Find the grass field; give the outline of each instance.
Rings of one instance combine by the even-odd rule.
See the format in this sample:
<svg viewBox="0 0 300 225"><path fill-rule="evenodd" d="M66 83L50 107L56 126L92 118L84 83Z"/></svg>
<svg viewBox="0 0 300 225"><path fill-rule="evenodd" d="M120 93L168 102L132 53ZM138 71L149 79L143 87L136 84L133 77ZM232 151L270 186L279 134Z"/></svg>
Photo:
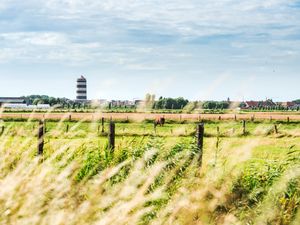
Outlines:
<svg viewBox="0 0 300 225"><path fill-rule="evenodd" d="M131 122L121 121L116 124L116 148L113 153L107 146L107 137L108 123L103 130L99 122L73 121L46 122L45 148L43 156L37 156L37 136L38 122L30 120L26 121L1 121L0 129L0 224L167 224L300 224L300 206L300 123L279 121L247 122L245 135L240 121L222 121L206 122L202 166L199 165L199 154L195 144L195 131L196 123L188 122L177 123L173 121L155 130L151 121ZM274 125L277 124L278 132L275 132Z"/></svg>

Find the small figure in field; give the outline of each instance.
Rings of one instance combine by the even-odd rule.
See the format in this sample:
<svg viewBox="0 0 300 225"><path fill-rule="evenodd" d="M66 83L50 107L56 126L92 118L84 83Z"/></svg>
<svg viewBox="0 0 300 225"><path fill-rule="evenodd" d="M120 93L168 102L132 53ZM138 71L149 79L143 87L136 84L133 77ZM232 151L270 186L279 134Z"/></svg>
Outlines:
<svg viewBox="0 0 300 225"><path fill-rule="evenodd" d="M160 118L155 120L154 123L155 128L157 125L164 126L165 122L165 118L161 118L163 117Z"/></svg>

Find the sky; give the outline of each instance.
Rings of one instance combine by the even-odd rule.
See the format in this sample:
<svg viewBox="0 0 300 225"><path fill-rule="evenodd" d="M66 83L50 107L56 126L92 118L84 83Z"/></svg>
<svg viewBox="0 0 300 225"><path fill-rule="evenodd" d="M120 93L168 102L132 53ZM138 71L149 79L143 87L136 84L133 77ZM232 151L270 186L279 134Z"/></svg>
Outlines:
<svg viewBox="0 0 300 225"><path fill-rule="evenodd" d="M84 74L88 82L88 99L139 99L144 97L147 92L157 96L174 97L180 96L193 100L223 100L229 98L233 100L259 100L269 98L278 101L300 99L300 0L294 0L169 0L33 0L0 0L0 96L19 96L33 94L45 94L57 97L67 97L74 100L76 93L76 79Z"/></svg>

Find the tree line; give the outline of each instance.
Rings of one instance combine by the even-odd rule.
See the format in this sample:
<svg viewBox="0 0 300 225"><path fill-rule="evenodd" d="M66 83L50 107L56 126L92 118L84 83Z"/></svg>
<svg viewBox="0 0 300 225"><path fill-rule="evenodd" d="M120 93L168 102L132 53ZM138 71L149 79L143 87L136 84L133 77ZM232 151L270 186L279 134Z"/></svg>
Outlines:
<svg viewBox="0 0 300 225"><path fill-rule="evenodd" d="M27 104L33 105L44 104L48 104L51 106L56 106L59 108L89 108L91 107L90 103L86 103L78 102L71 100L67 98L57 98L46 95L30 95L28 96L22 96L25 100ZM158 109L169 110L179 110L185 108L190 102L189 100L182 97L173 98L169 97L161 97L157 100L155 100L155 95L146 94L144 102L145 102L145 106L149 109L153 109L160 110ZM229 107L229 103L225 101L206 101L201 103L203 109L226 109ZM109 107L109 103L108 105L107 107Z"/></svg>
<svg viewBox="0 0 300 225"><path fill-rule="evenodd" d="M150 110L181 110L188 106L193 107L211 110L219 110L228 109L230 106L230 101L190 101L182 97L173 98L169 97L159 97L156 101L156 95L146 94L145 98L143 101L146 108ZM33 105L42 104L48 104L51 106L56 106L59 108L75 109L78 108L91 108L92 106L90 102L82 103L84 102L79 102L65 98L57 98L46 95L30 95L28 96L22 96L25 100L27 104ZM284 110L285 108L279 105L275 105L271 107L258 107L257 110ZM300 105L300 99L298 100L294 100L293 102ZM236 107L243 107L245 103L241 103ZM138 105L133 106L138 108ZM109 110L109 103L107 107Z"/></svg>
<svg viewBox="0 0 300 225"><path fill-rule="evenodd" d="M25 100L28 105L48 104L51 106L56 106L59 108L81 108L86 107L86 104L85 104L71 100L67 98L57 98L46 95L31 95L27 96L22 96Z"/></svg>

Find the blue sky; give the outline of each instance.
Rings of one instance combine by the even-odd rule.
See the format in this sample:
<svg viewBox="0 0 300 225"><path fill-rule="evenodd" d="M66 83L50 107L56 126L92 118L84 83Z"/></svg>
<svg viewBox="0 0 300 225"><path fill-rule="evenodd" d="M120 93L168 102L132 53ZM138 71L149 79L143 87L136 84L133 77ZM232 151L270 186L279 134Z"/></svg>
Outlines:
<svg viewBox="0 0 300 225"><path fill-rule="evenodd" d="M158 96L181 96L195 100L215 99L220 100L229 97L236 100L273 98L278 101L300 99L300 1L288 0L222 0L217 1L197 0L104 0L100 1L90 0L28 0L24 1L14 0L0 0L0 96L17 96L31 94L46 94L59 97L75 98L75 80L82 74L88 78L89 98L124 99L142 98L147 92L154 93Z"/></svg>

